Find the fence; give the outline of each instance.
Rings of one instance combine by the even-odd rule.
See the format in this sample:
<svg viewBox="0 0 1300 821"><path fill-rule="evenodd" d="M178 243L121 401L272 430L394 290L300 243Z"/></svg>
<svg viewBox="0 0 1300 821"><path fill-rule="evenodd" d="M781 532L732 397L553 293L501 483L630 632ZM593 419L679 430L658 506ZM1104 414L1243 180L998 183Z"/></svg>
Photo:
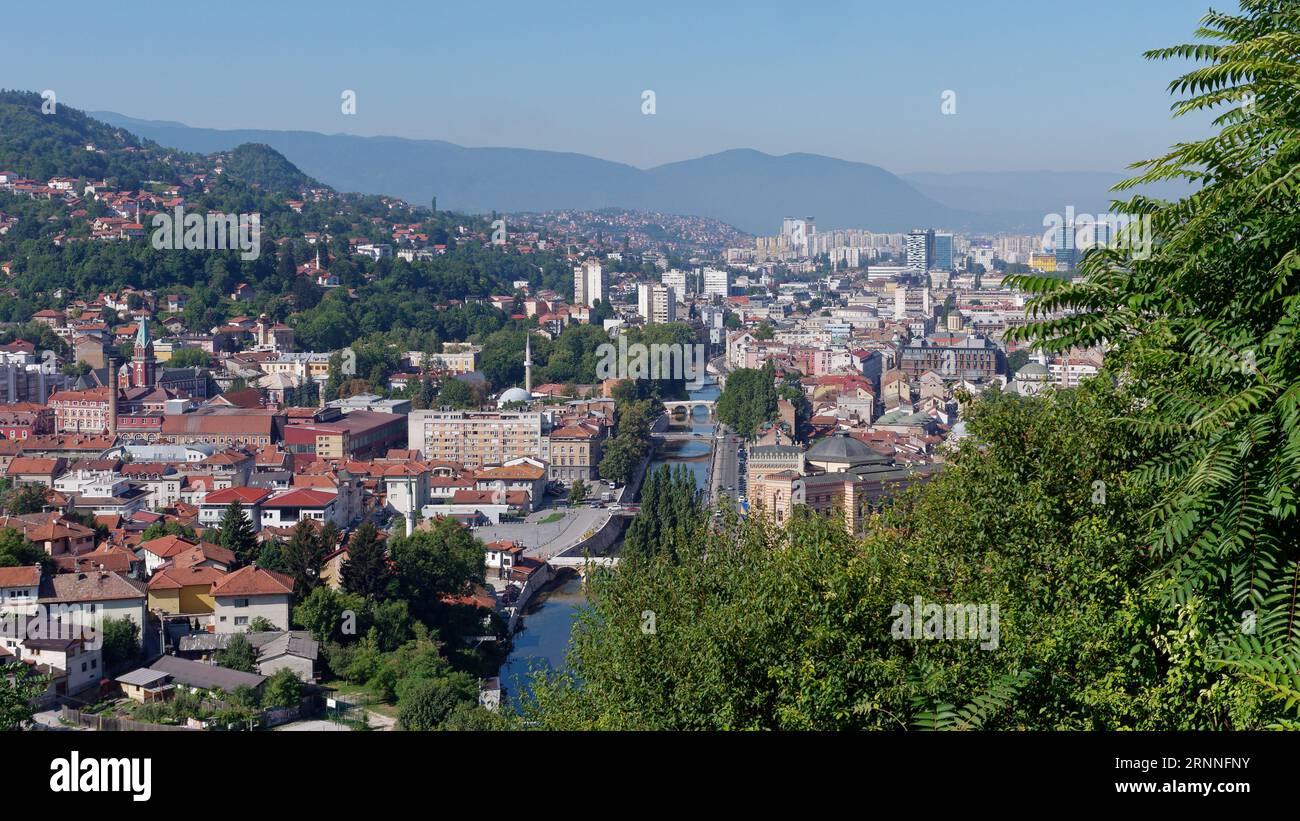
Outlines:
<svg viewBox="0 0 1300 821"><path fill-rule="evenodd" d="M130 719L85 713L80 710L65 706L61 709L61 718L65 721L74 725L100 731L110 732L123 731L191 731L191 728L177 725L164 725L141 722Z"/></svg>

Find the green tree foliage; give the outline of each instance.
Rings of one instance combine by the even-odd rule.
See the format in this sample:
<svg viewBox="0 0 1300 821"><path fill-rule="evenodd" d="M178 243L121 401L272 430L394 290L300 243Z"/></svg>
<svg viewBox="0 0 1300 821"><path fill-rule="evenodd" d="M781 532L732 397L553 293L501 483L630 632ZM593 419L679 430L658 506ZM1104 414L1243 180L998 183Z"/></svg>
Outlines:
<svg viewBox="0 0 1300 821"><path fill-rule="evenodd" d="M218 661L222 666L243 672L252 673L256 671L256 653L251 644L243 633L235 633L227 642L225 649L218 654Z"/></svg>
<svg viewBox="0 0 1300 821"><path fill-rule="evenodd" d="M295 626L309 631L318 642L345 641L350 637L344 632L348 625L347 614L351 613L359 635L365 626L360 622L367 610L367 600L357 594L338 591L323 585L317 587L293 608L292 617Z"/></svg>
<svg viewBox="0 0 1300 821"><path fill-rule="evenodd" d="M1066 310L1064 318L1038 321L1015 334L1051 350L1107 342L1107 367L1131 385L1135 398L1122 417L1159 446L1136 475L1143 486L1161 494L1141 518L1156 576L1185 607L1197 603L1201 626L1238 634L1220 661L1250 677L1270 682L1284 701L1298 702L1294 676L1300 668L1300 517L1296 503L1300 477L1300 337L1300 221L1295 218L1300 139L1295 127L1300 108L1294 65L1300 34L1300 6L1268 0L1242 0L1240 15L1211 12L1203 16L1198 42L1147 52L1150 59L1202 62L1170 84L1176 117L1214 112L1217 134L1179 144L1161 157L1138 164L1139 174L1117 187L1122 191L1151 181L1188 180L1198 188L1177 202L1134 196L1115 207L1149 222L1149 235L1138 224L1113 247L1088 252L1074 281L1020 275L1011 281L1036 295L1026 306L1033 313ZM1257 635L1244 634L1234 626L1253 616L1260 628Z"/></svg>
<svg viewBox="0 0 1300 821"><path fill-rule="evenodd" d="M320 576L327 549L310 519L300 519L293 529L290 539L282 545L281 551L286 572L293 577L295 598L300 601L305 598L320 585Z"/></svg>
<svg viewBox="0 0 1300 821"><path fill-rule="evenodd" d="M49 681L49 677L32 675L28 667L20 663L0 664L0 731L16 730L32 720L33 712L31 702L45 692Z"/></svg>
<svg viewBox="0 0 1300 821"><path fill-rule="evenodd" d="M485 570L484 544L453 519L441 518L434 521L429 529L419 529L411 535L389 539L389 551L396 569L398 591L409 605L413 616L426 622L434 617L442 594L462 594L470 583L483 581Z"/></svg>
<svg viewBox="0 0 1300 821"><path fill-rule="evenodd" d="M399 724L402 730L424 731L437 729L461 705L472 704L477 701L478 689L475 680L466 673L454 672L442 677L419 679L413 682L399 697Z"/></svg>
<svg viewBox="0 0 1300 821"><path fill-rule="evenodd" d="M198 348L182 348L171 355L167 362L167 367L176 368L210 367L212 362L212 356Z"/></svg>
<svg viewBox="0 0 1300 821"><path fill-rule="evenodd" d="M127 669L138 661L141 653L140 628L133 620L124 617L120 619L106 618L102 625L103 640L102 654L105 672L109 674L115 674Z"/></svg>
<svg viewBox="0 0 1300 821"><path fill-rule="evenodd" d="M198 542L196 531L191 527L173 521L164 523L156 523L151 525L144 530L141 537L143 542L167 536L177 536L188 540Z"/></svg>
<svg viewBox="0 0 1300 821"><path fill-rule="evenodd" d="M653 406L650 400L636 401L619 401L617 408L617 433L604 447L598 470L604 480L625 484L630 481L641 462L651 451L651 425Z"/></svg>
<svg viewBox="0 0 1300 821"><path fill-rule="evenodd" d="M1202 620L1213 609L1203 596L1179 603L1169 595L1173 585L1148 577L1148 555L1137 522L1155 498L1131 464L1156 450L1145 438L1114 421L1132 400L1097 379L1082 388L1031 399L992 392L969 408L968 437L950 454L946 469L928 484L910 488L857 539L838 518L822 518L803 507L783 529L755 516L741 522L729 514L720 529L700 528L674 549L626 561L589 579L592 607L578 618L566 672L538 674L524 717L549 729L905 729L915 726L978 726L988 729L1217 729L1269 727L1281 715L1262 684L1236 678L1212 665L1216 646L1231 638ZM999 605L998 650L981 649L979 640L896 639L900 607L917 599L942 605Z"/></svg>
<svg viewBox="0 0 1300 821"><path fill-rule="evenodd" d="M499 731L514 729L515 725L510 716L495 712L468 701L462 701L450 710L438 729L448 731L480 732Z"/></svg>
<svg viewBox="0 0 1300 821"><path fill-rule="evenodd" d="M741 436L753 437L760 428L775 418L777 414L778 391L776 386L774 364L770 360L760 369L738 368L727 376L724 389L715 406L718 419Z"/></svg>
<svg viewBox="0 0 1300 821"><path fill-rule="evenodd" d="M217 539L219 545L229 550L235 555L237 563L242 566L256 561L261 550L261 546L243 505L237 500L231 502L223 514Z"/></svg>
<svg viewBox="0 0 1300 821"><path fill-rule="evenodd" d="M438 392L436 404L440 406L445 406L455 408L475 408L478 404L470 385L462 379L448 378L442 384Z"/></svg>
<svg viewBox="0 0 1300 821"><path fill-rule="evenodd" d="M266 682L262 699L262 706L269 708L281 708L285 709L297 707L302 699L303 691L303 683L290 668L280 668Z"/></svg>
<svg viewBox="0 0 1300 821"><path fill-rule="evenodd" d="M391 594L394 581L394 576L385 545L379 538L379 530L368 520L356 529L349 542L347 559L342 565L342 586L345 591L369 598L381 599Z"/></svg>
<svg viewBox="0 0 1300 821"><path fill-rule="evenodd" d="M26 540L21 531L11 528L0 528L0 567L15 567L37 565L41 565L44 572L52 572L54 567L52 558L40 547Z"/></svg>
<svg viewBox="0 0 1300 821"><path fill-rule="evenodd" d="M312 187L325 187L300 171L281 154L265 144L245 143L222 155L224 175L272 191L295 194L304 189Z"/></svg>
<svg viewBox="0 0 1300 821"><path fill-rule="evenodd" d="M567 501L570 506L575 506L580 505L585 501L588 490L586 483L581 479L577 479L571 485Z"/></svg>
<svg viewBox="0 0 1300 821"><path fill-rule="evenodd" d="M649 476L642 489L640 510L630 525L625 536L623 554L631 561L660 555L675 557L700 535L700 531L707 520L700 508L694 474L683 465L672 471L668 465L663 465Z"/></svg>
<svg viewBox="0 0 1300 821"><path fill-rule="evenodd" d="M3 500L4 509L10 515L18 516L41 512L45 505L47 488L33 484L16 486L6 494Z"/></svg>

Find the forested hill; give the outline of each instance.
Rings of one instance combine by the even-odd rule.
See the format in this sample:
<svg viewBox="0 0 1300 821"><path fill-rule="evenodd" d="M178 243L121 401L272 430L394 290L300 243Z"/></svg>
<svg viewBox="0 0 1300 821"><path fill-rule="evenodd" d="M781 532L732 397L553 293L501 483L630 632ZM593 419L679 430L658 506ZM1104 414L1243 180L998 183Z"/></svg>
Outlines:
<svg viewBox="0 0 1300 821"><path fill-rule="evenodd" d="M0 94L0 170L43 181L55 176L92 179L115 177L128 184L147 179L167 179L175 175L177 166L189 155L138 138L129 132L103 123L72 107L45 100L36 92L2 90Z"/></svg>
<svg viewBox="0 0 1300 821"><path fill-rule="evenodd" d="M216 155L221 164L225 175L257 187L279 192L295 192L308 189L320 189L329 187L307 176L276 150L264 144L248 143L237 146L231 151Z"/></svg>
<svg viewBox="0 0 1300 821"><path fill-rule="evenodd" d="M183 297L187 303L177 317L190 333L206 333L235 315L265 315L295 327L300 348L328 351L374 337L373 350L414 349L501 329L508 317L498 308L465 302L511 291L522 280L535 290L571 288L572 270L561 249L497 247L490 242L490 218L413 206L393 197L340 193L314 180L269 146L251 143L207 155L165 148L59 103L49 115L41 112L46 100L34 92L0 91L0 249L0 323L26 324L39 309L65 310L70 303L130 288ZM255 255L236 249L158 250L150 240L153 217L180 206L187 212L260 215L260 247ZM397 232L417 238L424 254L419 260L373 259L352 252L355 245L393 242ZM522 372L522 358L511 349L509 361Z"/></svg>
<svg viewBox="0 0 1300 821"><path fill-rule="evenodd" d="M275 193L296 193L302 190L329 188L305 174L267 145L245 144L209 157L168 148L96 119L75 108L44 98L36 92L0 90L0 170L43 182L53 177L66 177L78 180L111 180L119 190L135 190L151 183L178 184L183 175L212 173L219 168L224 179Z"/></svg>

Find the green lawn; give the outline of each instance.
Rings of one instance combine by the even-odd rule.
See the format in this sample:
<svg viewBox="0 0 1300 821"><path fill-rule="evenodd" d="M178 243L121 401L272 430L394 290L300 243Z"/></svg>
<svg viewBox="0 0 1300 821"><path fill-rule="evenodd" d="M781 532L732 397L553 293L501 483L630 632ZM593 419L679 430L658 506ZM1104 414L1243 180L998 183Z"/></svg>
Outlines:
<svg viewBox="0 0 1300 821"><path fill-rule="evenodd" d="M539 523L542 524L550 524L564 519L566 515L564 512L555 512L543 518Z"/></svg>

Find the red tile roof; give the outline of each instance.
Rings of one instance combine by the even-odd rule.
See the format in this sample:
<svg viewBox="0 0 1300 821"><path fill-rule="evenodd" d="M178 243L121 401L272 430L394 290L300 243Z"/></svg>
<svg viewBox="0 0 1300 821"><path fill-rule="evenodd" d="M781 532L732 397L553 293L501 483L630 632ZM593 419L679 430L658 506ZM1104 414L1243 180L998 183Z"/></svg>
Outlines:
<svg viewBox="0 0 1300 821"><path fill-rule="evenodd" d="M288 575L260 568L255 565L249 565L227 576L212 588L212 595L217 596L246 595L276 595L291 594L293 590L293 579Z"/></svg>

